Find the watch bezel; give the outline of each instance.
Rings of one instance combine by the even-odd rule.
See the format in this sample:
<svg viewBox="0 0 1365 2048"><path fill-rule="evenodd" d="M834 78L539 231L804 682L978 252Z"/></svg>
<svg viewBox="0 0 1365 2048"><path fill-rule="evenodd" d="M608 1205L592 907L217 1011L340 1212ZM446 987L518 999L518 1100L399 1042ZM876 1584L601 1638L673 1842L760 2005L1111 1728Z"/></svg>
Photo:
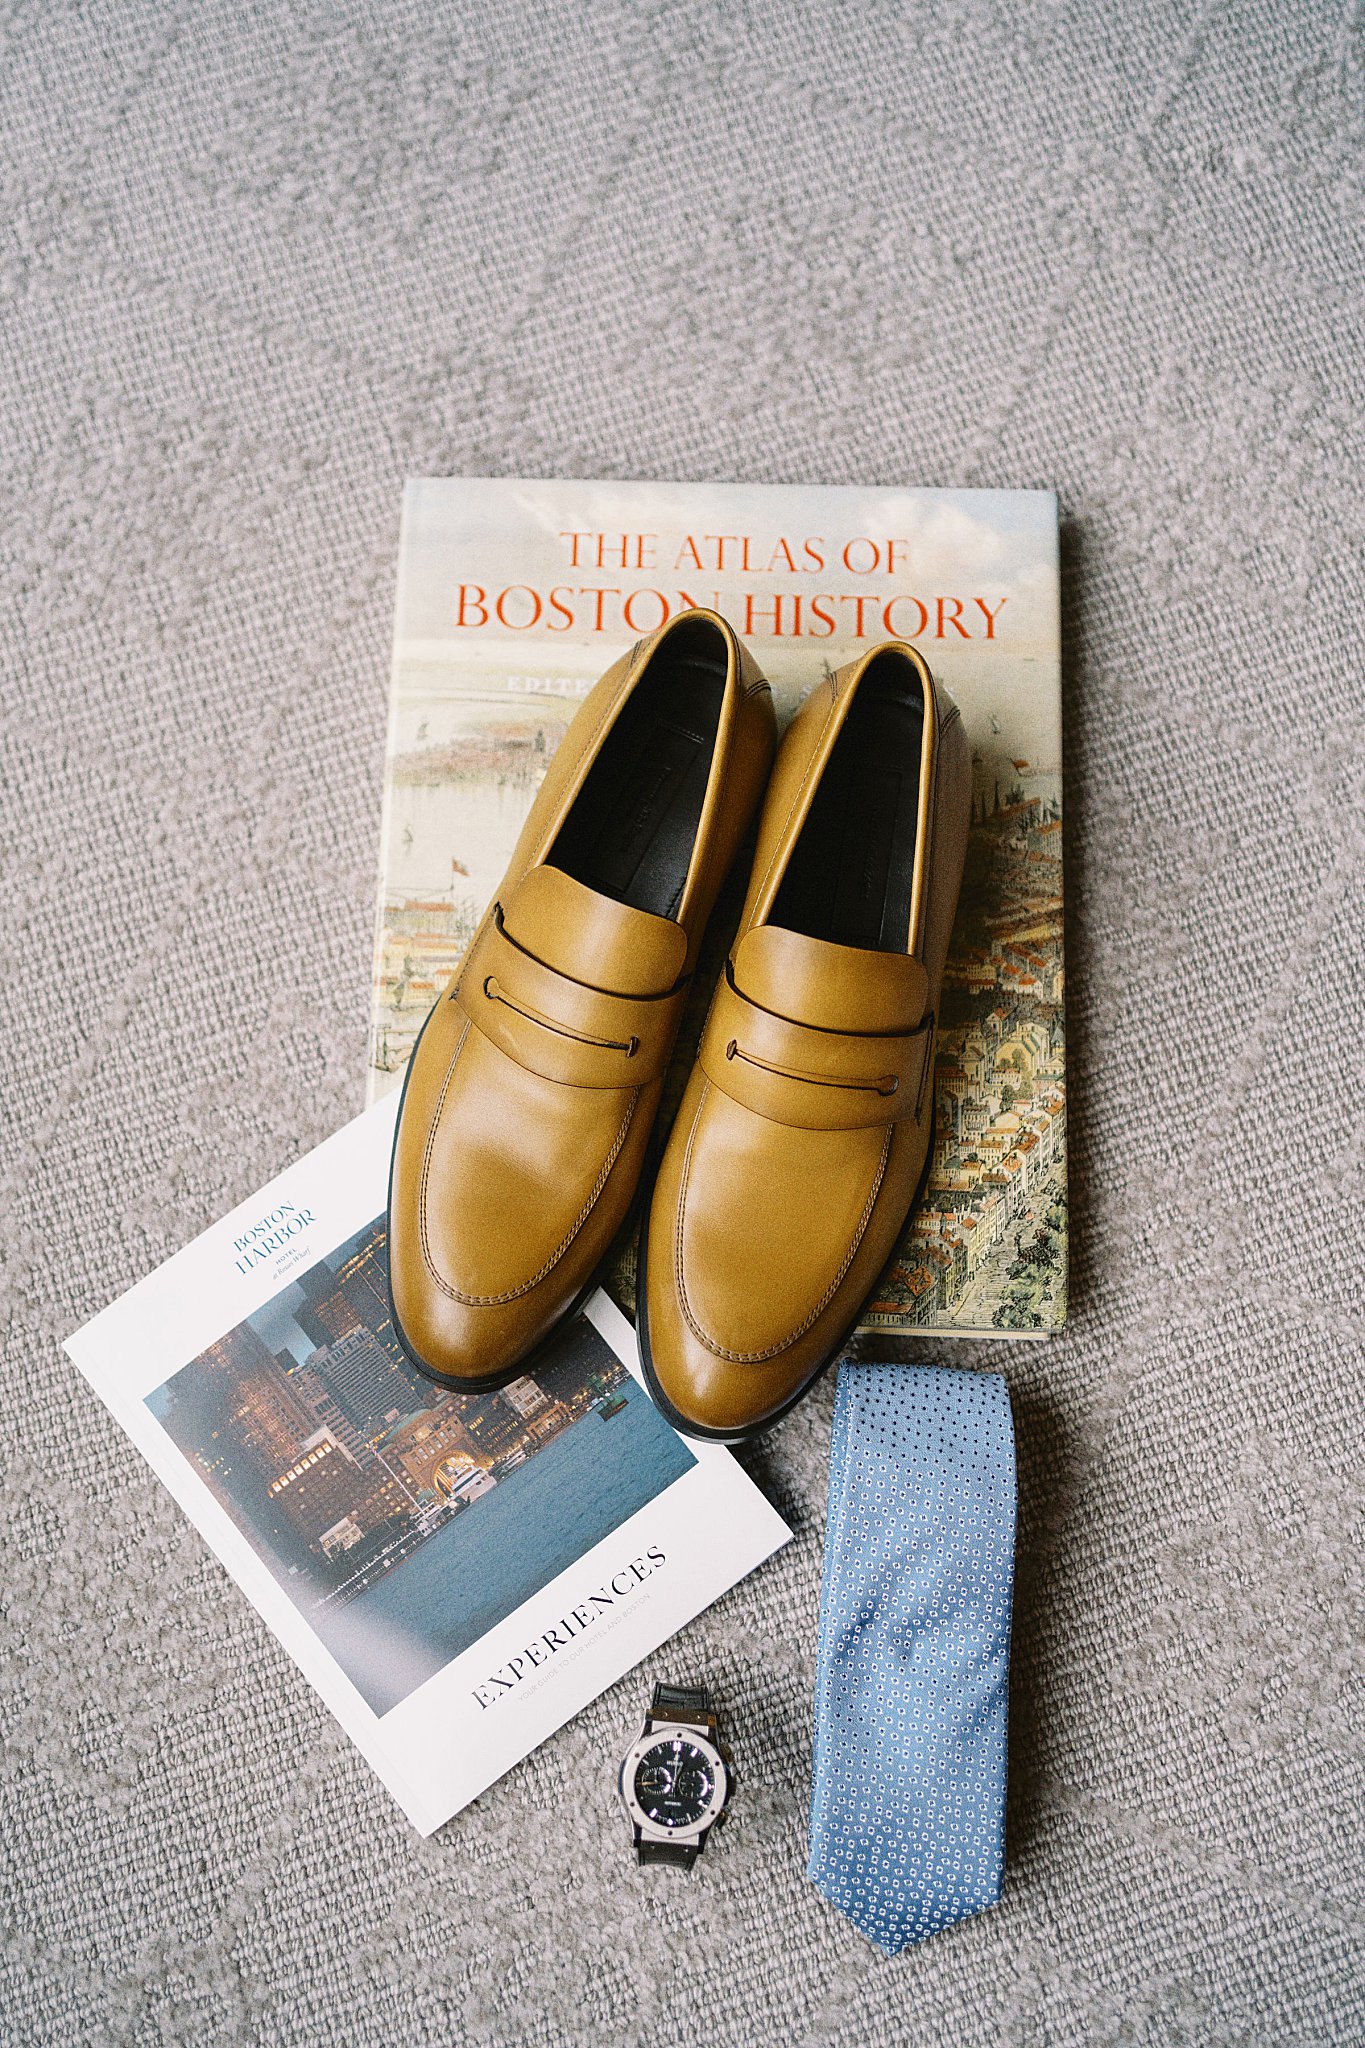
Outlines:
<svg viewBox="0 0 1365 2048"><path fill-rule="evenodd" d="M658 1718L636 1739L622 1760L618 1782L623 1803L642 1840L692 1844L719 1819L730 1797L731 1777L729 1762L710 1733L692 1722ZM685 1740L704 1754L712 1770L712 1791L705 1810L685 1828L667 1828L651 1820L640 1805L634 1789L635 1773L644 1756L661 1743L676 1738Z"/></svg>

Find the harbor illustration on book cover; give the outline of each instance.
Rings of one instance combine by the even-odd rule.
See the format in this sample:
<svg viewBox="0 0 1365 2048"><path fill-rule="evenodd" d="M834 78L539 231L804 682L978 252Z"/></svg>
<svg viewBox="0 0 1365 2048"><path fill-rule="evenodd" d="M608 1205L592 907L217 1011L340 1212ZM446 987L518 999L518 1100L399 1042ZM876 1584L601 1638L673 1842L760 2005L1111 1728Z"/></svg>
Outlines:
<svg viewBox="0 0 1365 2048"><path fill-rule="evenodd" d="M463 479L415 479L405 493L397 594L368 1080L372 1101L399 1083L414 1040L498 886L539 781L582 697L622 649L692 603L719 609L748 642L772 683L780 723L830 671L887 637L914 641L960 705L973 750L973 808L966 872L946 977L938 1043L935 1148L925 1195L863 1319L863 1328L940 1330L960 1335L1043 1335L1065 1321L1067 1258L1060 659L1056 502L1051 493ZM681 1037L665 1111L680 1092L719 957L713 948ZM619 1299L633 1298L628 1258L608 1282Z"/></svg>

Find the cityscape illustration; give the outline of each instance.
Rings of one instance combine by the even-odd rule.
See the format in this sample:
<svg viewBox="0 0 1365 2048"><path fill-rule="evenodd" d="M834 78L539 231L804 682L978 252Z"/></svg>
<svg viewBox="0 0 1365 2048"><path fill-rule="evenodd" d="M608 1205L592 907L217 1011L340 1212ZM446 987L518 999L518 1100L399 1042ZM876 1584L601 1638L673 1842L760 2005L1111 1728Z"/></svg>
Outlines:
<svg viewBox="0 0 1365 2048"><path fill-rule="evenodd" d="M382 1216L291 1281L262 1308L207 1348L148 1397L148 1407L314 1628L380 1711L452 1658L695 1462L594 1327L580 1316L568 1325L542 1363L493 1394L456 1396L427 1381L409 1362L394 1331L388 1297L386 1220Z"/></svg>

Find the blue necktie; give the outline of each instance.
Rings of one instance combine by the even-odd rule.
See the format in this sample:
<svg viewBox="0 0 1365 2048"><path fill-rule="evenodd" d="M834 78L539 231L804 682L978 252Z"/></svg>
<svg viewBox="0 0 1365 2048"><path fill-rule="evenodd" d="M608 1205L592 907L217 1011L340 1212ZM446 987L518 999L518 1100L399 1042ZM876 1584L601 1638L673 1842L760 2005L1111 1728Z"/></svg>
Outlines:
<svg viewBox="0 0 1365 2048"><path fill-rule="evenodd" d="M1016 1504L1014 1437L1007 1388L1000 1376L927 1367L845 1364L840 1370L834 1413L817 1673L809 1876L826 1897L885 1954L892 1954L999 1900L1003 1872L1008 1662Z"/></svg>

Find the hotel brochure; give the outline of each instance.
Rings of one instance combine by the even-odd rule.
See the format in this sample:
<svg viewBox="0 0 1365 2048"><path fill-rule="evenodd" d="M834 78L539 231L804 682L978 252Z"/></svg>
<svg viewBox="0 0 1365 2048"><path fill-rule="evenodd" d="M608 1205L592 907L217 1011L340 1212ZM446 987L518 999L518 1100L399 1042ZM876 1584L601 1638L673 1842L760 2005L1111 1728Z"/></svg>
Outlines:
<svg viewBox="0 0 1365 2048"><path fill-rule="evenodd" d="M790 1531L724 1447L680 1438L654 1409L641 1381L633 1328L600 1290L523 1376L496 1393L457 1397L419 1376L394 1335L386 1279L386 1179L398 1098L393 1094L335 1134L167 1261L68 1340L65 1349L417 1827L430 1834L789 1539Z"/></svg>

